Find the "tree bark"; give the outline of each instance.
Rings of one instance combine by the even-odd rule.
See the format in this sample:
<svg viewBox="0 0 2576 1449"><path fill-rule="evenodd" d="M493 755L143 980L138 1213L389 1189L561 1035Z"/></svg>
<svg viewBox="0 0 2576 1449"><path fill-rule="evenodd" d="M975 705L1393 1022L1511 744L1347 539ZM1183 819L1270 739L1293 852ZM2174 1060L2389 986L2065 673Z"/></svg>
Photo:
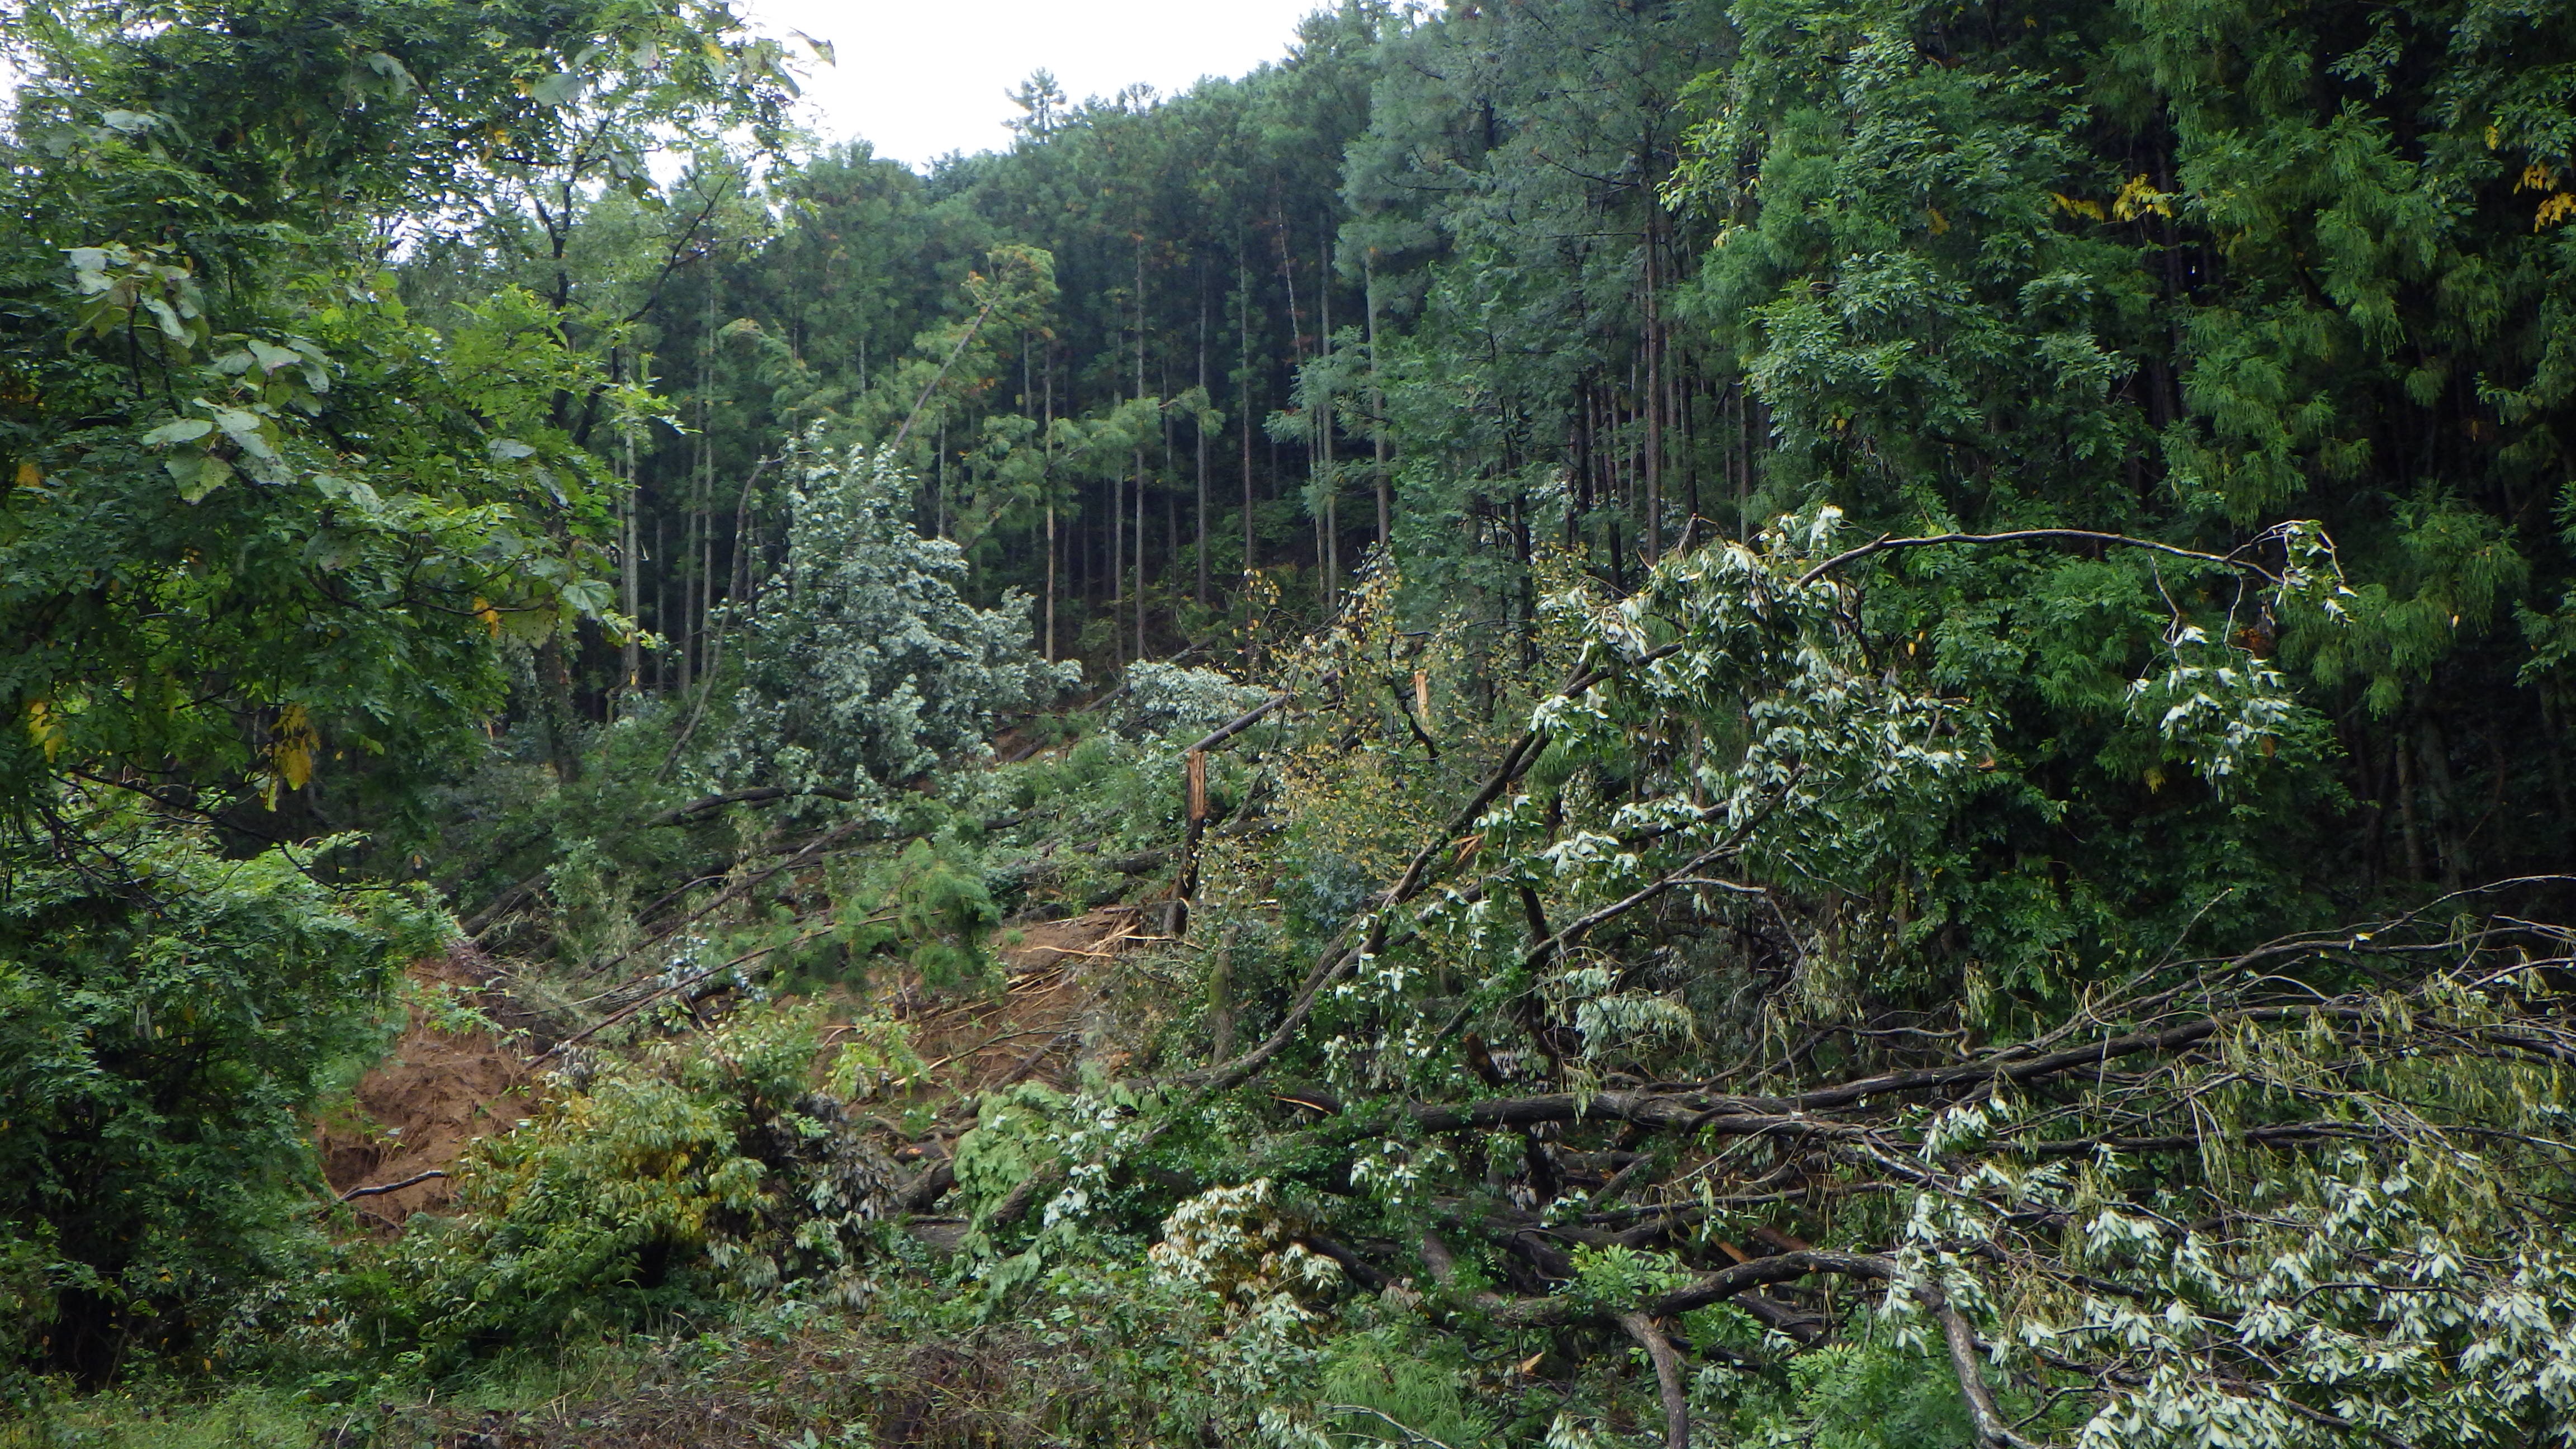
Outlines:
<svg viewBox="0 0 2576 1449"><path fill-rule="evenodd" d="M1645 428L1643 471L1645 494L1644 525L1641 538L1644 561L1651 565L1660 555L1662 511L1661 467L1663 406L1661 380L1659 294L1660 269L1655 206L1650 187L1645 235L1645 319L1644 360L1646 373L1644 398Z"/></svg>
<svg viewBox="0 0 2576 1449"><path fill-rule="evenodd" d="M1208 606L1210 565L1209 557L1208 440L1203 414L1193 423L1196 449L1196 571L1195 600L1202 610ZM1200 311L1197 362L1197 384L1204 410L1208 399L1208 358L1209 302L1205 269L1202 265L1200 277Z"/></svg>
<svg viewBox="0 0 2576 1449"><path fill-rule="evenodd" d="M1051 665L1056 659L1056 607L1058 587L1058 551L1057 511L1052 486L1051 463L1054 362L1053 346L1051 340L1047 350L1044 386L1044 405L1041 442L1041 492L1045 499L1045 528L1046 544L1043 658Z"/></svg>
<svg viewBox="0 0 2576 1449"><path fill-rule="evenodd" d="M1654 1319L1642 1312L1630 1310L1616 1316L1621 1327L1648 1355L1656 1375L1660 1397L1666 1420L1666 1449L1690 1449L1688 1399L1682 1380L1679 1359L1672 1345Z"/></svg>
<svg viewBox="0 0 2576 1449"><path fill-rule="evenodd" d="M1323 501L1322 523L1324 547L1323 612L1327 620L1337 613L1341 584L1337 506L1340 488L1335 469L1334 436L1334 397L1328 380L1315 419L1321 462L1318 478ZM1322 243L1318 284L1319 326L1319 357L1329 374L1333 343L1330 313L1331 239L1328 231Z"/></svg>
<svg viewBox="0 0 2576 1449"><path fill-rule="evenodd" d="M1391 488L1386 408L1379 354L1378 297L1374 287L1373 250L1365 269L1366 299L1377 514L1377 544L1382 556L1391 555Z"/></svg>
<svg viewBox="0 0 2576 1449"><path fill-rule="evenodd" d="M1242 570L1247 579L1257 569L1253 456L1254 411L1252 401L1254 379L1250 365L1249 317L1250 299L1248 258L1239 255L1239 363L1238 424L1241 434L1241 525L1243 537Z"/></svg>

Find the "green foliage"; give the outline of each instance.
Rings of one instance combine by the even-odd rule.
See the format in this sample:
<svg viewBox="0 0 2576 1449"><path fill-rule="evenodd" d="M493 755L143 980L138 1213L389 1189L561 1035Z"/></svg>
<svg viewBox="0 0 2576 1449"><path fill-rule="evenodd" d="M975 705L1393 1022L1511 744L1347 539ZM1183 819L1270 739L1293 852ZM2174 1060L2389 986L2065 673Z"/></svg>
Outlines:
<svg viewBox="0 0 2576 1449"><path fill-rule="evenodd" d="M1677 1334L1700 1444L2462 1446L2565 1436L2576 1285L2559 1253L2567 1200L2564 882L2441 895L2567 857L2571 160L2566 13L2461 0L2397 11L2054 0L2007 15L1893 0L1338 7L1253 77L1075 104L1034 76L1015 146L915 174L856 147L755 175L779 135L788 55L718 7L250 3L17 7L32 67L0 231L0 704L5 863L1 1282L18 1360L80 1368L258 1339L324 1389L460 1371L654 1323L849 1335L906 1442L1611 1443L1664 1411L1644 1335ZM295 875L301 845L358 823L327 869L449 886L548 1037L589 1027L534 1121L470 1154L455 1210L286 1287L319 1222L297 1126L385 1014L378 979L419 922ZM1184 894L1162 939L1079 969L1078 1066L952 1102L916 1014L991 987L1004 920ZM1075 684L1064 641L1127 672L1094 719L1013 722L1044 756L986 769L995 726ZM883 1144L954 1171L953 1219L892 1233ZM1178 747L1277 690L1285 704L1206 762L1212 819L1186 820ZM95 790L210 822L202 836L101 807ZM670 187L641 162L670 133L697 149Z"/></svg>
<svg viewBox="0 0 2576 1449"><path fill-rule="evenodd" d="M853 958L900 948L907 965L933 990L987 984L992 965L984 945L1001 918L977 859L952 847L944 850L928 840L914 840L886 865L874 871L847 897L851 902L840 938Z"/></svg>
<svg viewBox="0 0 2576 1449"><path fill-rule="evenodd" d="M1470 1371L1450 1347L1430 1336L1395 1329L1337 1338L1318 1382L1318 1406L1336 1437L1363 1442L1418 1443L1416 1435L1457 1449L1495 1442L1495 1420L1472 1404L1462 1384Z"/></svg>
<svg viewBox="0 0 2576 1449"><path fill-rule="evenodd" d="M596 168L643 188L639 128L775 115L778 52L677 7L595 7L591 12L380 4L323 17L306 6L257 4L173 6L145 21L100 5L18 7L31 73L14 120L0 275L13 323L0 347L0 443L11 491L0 529L0 619L15 640L0 690L29 725L0 739L0 786L12 811L29 808L59 775L141 769L224 802L306 788L319 762L353 753L372 782L407 790L501 702L491 635L506 625L538 635L611 612L601 553L605 470L577 445L562 401L613 383L532 295L503 288L445 337L410 316L377 263L375 228L420 209L482 201L550 168L578 185Z"/></svg>
<svg viewBox="0 0 2576 1449"><path fill-rule="evenodd" d="M358 1283L350 1330L359 1346L440 1370L508 1346L553 1344L587 1332L635 1327L657 1316L706 1311L723 1299L786 1291L826 1302L863 1303L872 1223L883 1211L891 1170L851 1132L834 1103L811 1092L819 1020L813 1012L746 1007L698 1042L675 1042L630 1058L599 1058L580 1079L562 1076L537 1117L515 1131L479 1141L459 1170L456 1215L417 1222Z"/></svg>
<svg viewBox="0 0 2576 1449"><path fill-rule="evenodd" d="M1567 1290L1614 1309L1683 1284L1690 1276L1668 1255L1615 1244L1602 1247L1580 1246L1572 1256L1574 1275Z"/></svg>
<svg viewBox="0 0 2576 1449"><path fill-rule="evenodd" d="M959 594L967 568L955 545L917 534L908 517L909 482L884 459L854 448L842 459L811 458L802 465L779 600L750 622L746 648L746 694L722 773L764 783L826 785L874 797L984 743L995 711L1044 701L1079 677L1076 665L1045 665L1031 654L1025 596L1007 596L998 610L977 609Z"/></svg>
<svg viewBox="0 0 2576 1449"><path fill-rule="evenodd" d="M309 1244L316 1166L306 1132L321 1101L375 1047L391 971L440 943L440 918L387 890L341 892L313 878L314 859L285 848L238 860L211 852L203 832L95 805L83 826L103 845L87 857L58 862L17 852L0 918L0 1093L9 1103L0 1137L0 1264L6 1265L13 1350L94 1382L126 1363L187 1354L240 1299L296 1265Z"/></svg>
<svg viewBox="0 0 2576 1449"><path fill-rule="evenodd" d="M2154 644L2106 614L2084 640L2059 634L2038 601L2071 598L2107 560L1945 562L1879 594L1889 637L1931 647L1945 676L2005 710L1989 824L1963 834L1939 872L1964 884L2052 829L2065 906L2036 938L2104 938L2118 919L2169 922L2223 896L2281 904L2333 879L2467 881L2456 770L2475 769L2495 792L2552 787L2508 757L2435 762L2461 734L2513 735L2515 649L2493 631L2506 601L2552 590L2568 559L2532 507L2564 467L2563 370L2548 332L2565 298L2566 233L2538 217L2561 174L2565 94L2550 80L2571 45L2564 22L2470 3L2381 18L2226 5L2184 13L2069 4L1980 30L1919 5L1738 6L1741 55L1697 84L1702 119L1671 194L1717 229L1685 299L1762 405L1773 435L1751 501L1774 511L1829 497L1865 526L1905 533L2068 525L2185 541L2239 540L2288 515L2313 518L2337 540L2354 588L2338 618L2246 615L2231 592L2161 566L2131 586L2201 633L2175 650L2249 642L2279 673L2286 789L2173 791L2170 763L2138 749L2075 679L2092 664L2146 678ZM2502 875L2564 855L2552 825L2536 817L2479 847L2480 871ZM2382 826L2280 849L2306 819L2358 807ZM1988 952L2034 970L2030 949L1991 938ZM2538 122L2534 86L2556 95L2557 121Z"/></svg>
<svg viewBox="0 0 2576 1449"><path fill-rule="evenodd" d="M1792 1436L1831 1449L1939 1449L1973 1440L1973 1429L1945 1367L1920 1348L1894 1345L1881 1338L1865 1338L1800 1355L1786 1366L1781 1385L1728 1385L1715 1396L1724 1401L1734 1442L1754 1445Z"/></svg>
<svg viewBox="0 0 2576 1449"><path fill-rule="evenodd" d="M1124 680L1125 693L1115 701L1112 720L1121 731L1140 736L1171 734L1186 738L1234 719L1270 697L1267 690L1241 684L1215 670L1149 662L1131 665Z"/></svg>
<svg viewBox="0 0 2576 1449"><path fill-rule="evenodd" d="M287 1392L244 1385L204 1401L148 1391L105 1393L74 1401L40 1404L13 1423L0 1424L0 1449L51 1449L66 1443L106 1449L307 1449L318 1432L319 1413Z"/></svg>

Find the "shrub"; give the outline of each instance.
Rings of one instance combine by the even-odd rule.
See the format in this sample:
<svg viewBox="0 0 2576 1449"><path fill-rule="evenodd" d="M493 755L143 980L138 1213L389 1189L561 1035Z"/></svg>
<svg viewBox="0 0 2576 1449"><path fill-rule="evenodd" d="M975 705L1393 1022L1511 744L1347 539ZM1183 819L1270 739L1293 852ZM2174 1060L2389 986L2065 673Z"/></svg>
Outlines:
<svg viewBox="0 0 2576 1449"><path fill-rule="evenodd" d="M318 1170L305 1128L330 1085L379 1044L384 987L399 961L437 945L437 919L400 894L337 892L284 850L226 860L198 832L140 818L95 829L115 854L71 861L16 853L0 905L0 1221L0 1351L95 1384L140 1354L188 1351L231 1298L288 1268L298 1243L308 1241Z"/></svg>
<svg viewBox="0 0 2576 1449"><path fill-rule="evenodd" d="M456 1171L458 1213L443 1220L416 1216L379 1269L354 1281L362 1340L411 1354L435 1369L511 1345L551 1343L580 1332L625 1328L787 1288L846 1304L864 1301L869 1288L861 1273L871 1223L885 1210L893 1170L848 1127L837 1104L808 1088L819 1045L814 1012L748 1006L698 1041L668 1041L631 1059L602 1058L584 1080L562 1073L538 1116L513 1132L475 1144Z"/></svg>

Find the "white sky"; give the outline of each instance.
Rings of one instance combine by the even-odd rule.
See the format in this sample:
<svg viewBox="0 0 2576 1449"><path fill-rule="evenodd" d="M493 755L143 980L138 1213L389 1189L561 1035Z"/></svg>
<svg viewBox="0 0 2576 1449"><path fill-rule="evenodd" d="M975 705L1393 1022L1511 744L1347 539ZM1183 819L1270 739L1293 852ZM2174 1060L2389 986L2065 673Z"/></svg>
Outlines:
<svg viewBox="0 0 2576 1449"><path fill-rule="evenodd" d="M740 0L738 7L755 29L785 38L792 28L835 45L836 66L812 65L804 83L809 125L824 144L864 137L879 155L919 166L947 152L1000 149L1011 140L1003 122L1018 113L1005 94L1038 68L1049 69L1074 102L1141 82L1169 95L1208 75L1235 76L1284 57L1298 20L1330 0L928 0Z"/></svg>

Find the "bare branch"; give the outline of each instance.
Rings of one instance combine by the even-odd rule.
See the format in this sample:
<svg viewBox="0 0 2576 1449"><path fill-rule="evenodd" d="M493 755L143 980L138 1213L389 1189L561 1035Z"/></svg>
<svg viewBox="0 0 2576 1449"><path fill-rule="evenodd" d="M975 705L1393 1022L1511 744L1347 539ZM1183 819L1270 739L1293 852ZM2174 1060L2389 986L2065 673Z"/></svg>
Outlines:
<svg viewBox="0 0 2576 1449"><path fill-rule="evenodd" d="M1666 1449L1690 1449L1688 1398L1682 1380L1678 1356L1662 1329L1646 1313L1630 1310L1616 1315L1620 1327L1648 1354L1655 1371L1666 1422Z"/></svg>
<svg viewBox="0 0 2576 1449"><path fill-rule="evenodd" d="M1843 566L1885 552L1952 544L2001 544L2054 541L2085 542L2140 549L2249 572L2278 585L2279 575L2235 553L2219 555L2125 535L2073 529L2035 529L1986 534L1951 533L1909 537L1883 537L1817 563L1795 581L1802 587Z"/></svg>

